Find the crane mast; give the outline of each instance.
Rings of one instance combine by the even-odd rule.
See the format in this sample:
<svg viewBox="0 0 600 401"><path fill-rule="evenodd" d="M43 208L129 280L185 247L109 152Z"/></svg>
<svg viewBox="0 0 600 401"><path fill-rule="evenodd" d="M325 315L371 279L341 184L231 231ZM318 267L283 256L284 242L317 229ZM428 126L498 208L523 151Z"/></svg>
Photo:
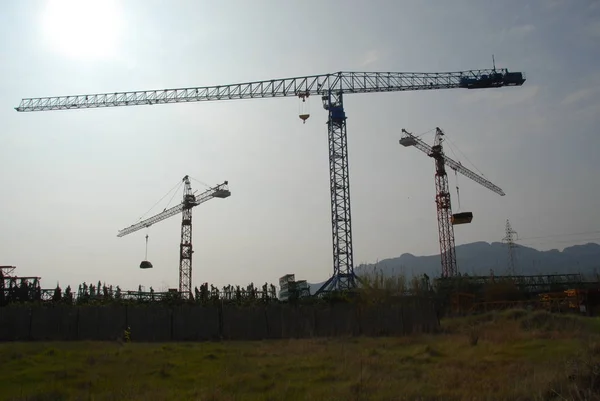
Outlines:
<svg viewBox="0 0 600 401"><path fill-rule="evenodd" d="M353 290L356 286L356 278L353 267L353 255L351 221L350 189L346 121L342 92L328 94L322 97L324 107L328 112L328 129L331 211L333 254L333 274L314 295L318 295L324 292Z"/></svg>
<svg viewBox="0 0 600 401"><path fill-rule="evenodd" d="M447 166L485 187L502 196L506 195L499 187L448 157L444 153L442 144L444 133L438 126L436 130L434 145L430 146L417 137L404 129L401 131L406 135L398 142L405 147L413 146L425 153L435 161L436 208L437 214L439 237L441 265L442 265L442 277L455 277L458 273L458 269L455 250L455 239L453 225L454 217L452 213L451 201L446 166Z"/></svg>
<svg viewBox="0 0 600 401"><path fill-rule="evenodd" d="M454 276L458 273L455 249L455 240L453 226L451 222L452 215L451 200L446 170L442 142L442 131L437 128L435 142L429 155L435 160L436 207L437 211L440 251L442 263L442 277Z"/></svg>
<svg viewBox="0 0 600 401"><path fill-rule="evenodd" d="M507 86L520 86L526 81L523 73L494 68L452 72L426 73L398 72L341 72L281 79L275 79L232 84L156 90L133 91L32 98L23 98L15 109L20 112L99 108L110 107L243 99L294 97L320 96L328 113L328 129L333 265L333 274L316 293L354 289L356 285L356 277L354 272L352 238L346 119L342 96L352 94L464 88L462 89L495 88ZM307 115L300 115L304 120Z"/></svg>
<svg viewBox="0 0 600 401"><path fill-rule="evenodd" d="M180 252L179 275L179 292L185 297L192 297L192 256L193 252L192 245L192 208L196 205L195 198L193 194L188 176L184 176L184 188L182 218L181 229Z"/></svg>
<svg viewBox="0 0 600 401"><path fill-rule="evenodd" d="M181 203L158 214L119 231L117 236L121 237L152 225L156 223L182 212L179 272L179 292L183 298L192 298L192 256L193 252L192 243L192 208L214 198L227 198L231 194L228 187L228 182L226 181L198 195L193 194L188 174L183 179L184 188L183 199Z"/></svg>

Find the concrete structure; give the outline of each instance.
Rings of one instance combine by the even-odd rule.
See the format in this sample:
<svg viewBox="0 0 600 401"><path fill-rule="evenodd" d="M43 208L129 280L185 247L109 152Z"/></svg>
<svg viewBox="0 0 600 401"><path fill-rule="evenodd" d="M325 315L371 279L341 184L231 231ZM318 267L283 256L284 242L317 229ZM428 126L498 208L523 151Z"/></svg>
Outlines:
<svg viewBox="0 0 600 401"><path fill-rule="evenodd" d="M296 281L294 274L287 274L279 279L280 292L278 297L280 301L287 301L291 298L300 298L310 296L310 288L306 280L302 280Z"/></svg>

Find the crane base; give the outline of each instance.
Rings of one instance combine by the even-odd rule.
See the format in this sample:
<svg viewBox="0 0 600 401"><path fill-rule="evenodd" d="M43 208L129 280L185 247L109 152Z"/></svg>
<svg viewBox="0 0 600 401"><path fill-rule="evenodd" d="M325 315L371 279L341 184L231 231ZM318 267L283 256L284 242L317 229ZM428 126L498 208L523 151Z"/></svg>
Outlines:
<svg viewBox="0 0 600 401"><path fill-rule="evenodd" d="M353 273L347 274L341 274L341 273L331 277L315 292L314 296L321 296L327 293L342 292L353 291L358 287L357 282L360 282L360 278Z"/></svg>

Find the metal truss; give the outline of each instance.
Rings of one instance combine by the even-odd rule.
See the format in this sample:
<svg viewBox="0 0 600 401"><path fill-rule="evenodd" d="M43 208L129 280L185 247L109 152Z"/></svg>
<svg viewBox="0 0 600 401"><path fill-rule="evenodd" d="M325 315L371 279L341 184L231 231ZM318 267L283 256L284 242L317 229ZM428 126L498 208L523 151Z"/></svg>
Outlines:
<svg viewBox="0 0 600 401"><path fill-rule="evenodd" d="M297 96L302 93L309 95L323 95L332 91L345 94L360 93L469 88L470 82L483 82L479 87L499 87L509 85L505 78L509 72L505 69L481 69L455 72L425 73L395 72L340 72L300 77L269 80L223 85L155 90L120 92L32 98L24 98L15 109L20 112L78 109L190 102L225 100Z"/></svg>
<svg viewBox="0 0 600 401"><path fill-rule="evenodd" d="M479 184L502 196L505 195L504 191L499 187L488 180L465 167L460 163L443 154L442 156L446 166ZM431 155L433 152L433 148L422 140L404 129L402 131L406 136L400 140L400 144L407 146L413 146L426 154Z"/></svg>
<svg viewBox="0 0 600 401"><path fill-rule="evenodd" d="M192 286L192 256L193 252L192 245L192 209L195 204L195 200L188 177L186 176L185 180L184 191L181 232L180 253L179 280L179 291L183 298L187 299L193 297L191 286Z"/></svg>
<svg viewBox="0 0 600 401"><path fill-rule="evenodd" d="M573 288L582 288L596 283L586 281L580 273L573 273L571 274L533 275L513 276L498 276L494 275L486 276L470 276L466 275L451 277L444 277L436 279L436 286L440 289L451 290L461 289L463 292L468 291L476 291L486 285L497 283L512 283L520 290L533 295L548 292L565 290Z"/></svg>
<svg viewBox="0 0 600 401"><path fill-rule="evenodd" d="M184 202L181 203L162 212L145 220L132 225L119 231L116 237L121 237L150 226L177 214L183 212L186 206ZM193 206L199 205L215 197L222 198L229 194L228 183L229 182L225 181L223 183L211 188L204 192L196 196L193 202ZM187 178L187 175L183 180L184 182ZM190 200L188 204L193 201Z"/></svg>
<svg viewBox="0 0 600 401"><path fill-rule="evenodd" d="M436 204L438 225L441 261L442 267L442 277L450 277L454 276L458 273L455 249L455 243L454 230L451 221L452 215L450 194L447 175L443 169L442 172L437 171L435 178L436 190Z"/></svg>
<svg viewBox="0 0 600 401"><path fill-rule="evenodd" d="M328 112L328 133L330 177L331 211L333 254L333 274L315 294L316 295L326 292L351 290L356 288L356 276L354 272L352 240L351 219L350 188L346 123L346 117L343 105L343 94L339 93L331 93L322 97L324 107Z"/></svg>

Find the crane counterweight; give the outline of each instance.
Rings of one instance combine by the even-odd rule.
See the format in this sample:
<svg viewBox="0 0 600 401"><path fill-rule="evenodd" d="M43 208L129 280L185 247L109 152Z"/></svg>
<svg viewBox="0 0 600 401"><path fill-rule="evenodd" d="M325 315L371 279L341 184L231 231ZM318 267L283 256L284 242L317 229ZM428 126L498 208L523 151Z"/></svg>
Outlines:
<svg viewBox="0 0 600 401"><path fill-rule="evenodd" d="M229 190L225 189L218 189L214 191L213 196L213 197L218 198L226 198L230 196L231 194L231 192Z"/></svg>

